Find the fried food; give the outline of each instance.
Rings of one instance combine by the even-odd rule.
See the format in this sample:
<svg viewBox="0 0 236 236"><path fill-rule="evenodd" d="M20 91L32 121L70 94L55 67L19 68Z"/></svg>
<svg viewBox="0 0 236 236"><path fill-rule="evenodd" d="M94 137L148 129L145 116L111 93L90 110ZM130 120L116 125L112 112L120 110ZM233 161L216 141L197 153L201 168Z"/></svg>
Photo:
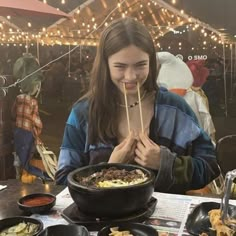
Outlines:
<svg viewBox="0 0 236 236"><path fill-rule="evenodd" d="M119 227L113 227L111 228L110 229L111 233L109 233L109 236L135 236L129 232L131 231L126 230L122 231L119 231Z"/></svg>
<svg viewBox="0 0 236 236"><path fill-rule="evenodd" d="M219 209L214 209L208 212L209 218L212 228L212 229L216 231L216 236L233 236L235 233L235 231L234 231L227 226L223 224L222 220L221 219L221 210ZM207 234L205 233L203 233L199 236L207 236ZM236 220L235 221L236 223Z"/></svg>

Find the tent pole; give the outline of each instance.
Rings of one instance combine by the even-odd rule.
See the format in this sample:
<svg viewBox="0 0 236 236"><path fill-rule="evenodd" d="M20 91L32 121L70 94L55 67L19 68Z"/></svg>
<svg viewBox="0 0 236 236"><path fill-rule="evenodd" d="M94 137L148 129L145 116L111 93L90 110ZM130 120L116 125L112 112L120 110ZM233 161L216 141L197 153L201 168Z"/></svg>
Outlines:
<svg viewBox="0 0 236 236"><path fill-rule="evenodd" d="M230 44L231 60L230 58L231 62L231 71L230 76L231 74L230 79L230 99L232 102L232 100L233 95L232 97L233 92L232 90L233 84L233 46L234 45Z"/></svg>
<svg viewBox="0 0 236 236"><path fill-rule="evenodd" d="M26 52L28 55L29 51L29 47L28 38L26 36L26 44L25 49L26 47Z"/></svg>
<svg viewBox="0 0 236 236"><path fill-rule="evenodd" d="M39 41L37 37L37 54L38 62L40 65L40 61L39 48Z"/></svg>
<svg viewBox="0 0 236 236"><path fill-rule="evenodd" d="M80 63L82 63L82 45L80 45Z"/></svg>
<svg viewBox="0 0 236 236"><path fill-rule="evenodd" d="M70 50L71 52L70 48L70 44L69 43L69 48L68 61L69 59L68 64L68 77L71 77L71 55Z"/></svg>
<svg viewBox="0 0 236 236"><path fill-rule="evenodd" d="M226 62L225 57L225 44L223 40L223 72L224 86L224 90L225 106L225 114L226 118L228 116L227 101L227 95L226 80L226 69L225 60Z"/></svg>
<svg viewBox="0 0 236 236"><path fill-rule="evenodd" d="M236 74L236 43L234 43L234 66L233 81L233 85L232 92L233 90L232 98L234 95L235 89L234 89Z"/></svg>

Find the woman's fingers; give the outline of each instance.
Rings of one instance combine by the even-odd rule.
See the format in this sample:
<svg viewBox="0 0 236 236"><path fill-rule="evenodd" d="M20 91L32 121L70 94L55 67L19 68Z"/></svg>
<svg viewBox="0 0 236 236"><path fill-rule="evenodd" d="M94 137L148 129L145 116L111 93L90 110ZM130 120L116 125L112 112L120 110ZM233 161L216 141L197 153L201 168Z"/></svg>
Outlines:
<svg viewBox="0 0 236 236"><path fill-rule="evenodd" d="M127 163L131 161L133 161L134 157L135 150L136 146L136 140L133 132L131 132L127 137L126 139L122 141L119 145L117 145L112 153L111 158L110 156L109 162L114 162Z"/></svg>
<svg viewBox="0 0 236 236"><path fill-rule="evenodd" d="M151 146L150 145L151 143L149 138L146 133L140 132L139 137L140 141L144 146L145 147Z"/></svg>
<svg viewBox="0 0 236 236"><path fill-rule="evenodd" d="M135 155L134 161L138 164L142 166L145 166L145 162L141 159L136 156Z"/></svg>
<svg viewBox="0 0 236 236"><path fill-rule="evenodd" d="M118 145L117 144L116 149L120 150L121 149L125 147L129 147L133 144L135 140L134 133L131 131L129 135Z"/></svg>

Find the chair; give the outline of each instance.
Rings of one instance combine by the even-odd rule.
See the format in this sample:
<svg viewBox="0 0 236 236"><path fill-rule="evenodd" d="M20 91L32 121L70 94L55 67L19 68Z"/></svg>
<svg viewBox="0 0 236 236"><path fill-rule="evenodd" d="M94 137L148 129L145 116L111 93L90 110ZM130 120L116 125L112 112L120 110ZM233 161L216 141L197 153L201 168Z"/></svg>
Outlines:
<svg viewBox="0 0 236 236"><path fill-rule="evenodd" d="M227 172L232 170L235 169L236 169L236 134L234 135L229 135L225 136L218 140L216 147L216 154L217 160L222 172L223 176L225 176Z"/></svg>

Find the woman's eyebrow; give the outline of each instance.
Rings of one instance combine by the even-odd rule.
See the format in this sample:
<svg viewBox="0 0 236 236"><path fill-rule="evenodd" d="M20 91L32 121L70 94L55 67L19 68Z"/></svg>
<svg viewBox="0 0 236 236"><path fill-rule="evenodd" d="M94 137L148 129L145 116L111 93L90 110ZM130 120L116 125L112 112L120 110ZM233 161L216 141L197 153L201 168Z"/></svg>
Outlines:
<svg viewBox="0 0 236 236"><path fill-rule="evenodd" d="M134 64L135 65L146 63L148 63L148 60L141 60L143 61L139 61ZM115 62L112 64L117 65L127 65L127 63Z"/></svg>
<svg viewBox="0 0 236 236"><path fill-rule="evenodd" d="M144 60L140 61L136 63L135 64L135 65L140 64L148 63L148 60Z"/></svg>

